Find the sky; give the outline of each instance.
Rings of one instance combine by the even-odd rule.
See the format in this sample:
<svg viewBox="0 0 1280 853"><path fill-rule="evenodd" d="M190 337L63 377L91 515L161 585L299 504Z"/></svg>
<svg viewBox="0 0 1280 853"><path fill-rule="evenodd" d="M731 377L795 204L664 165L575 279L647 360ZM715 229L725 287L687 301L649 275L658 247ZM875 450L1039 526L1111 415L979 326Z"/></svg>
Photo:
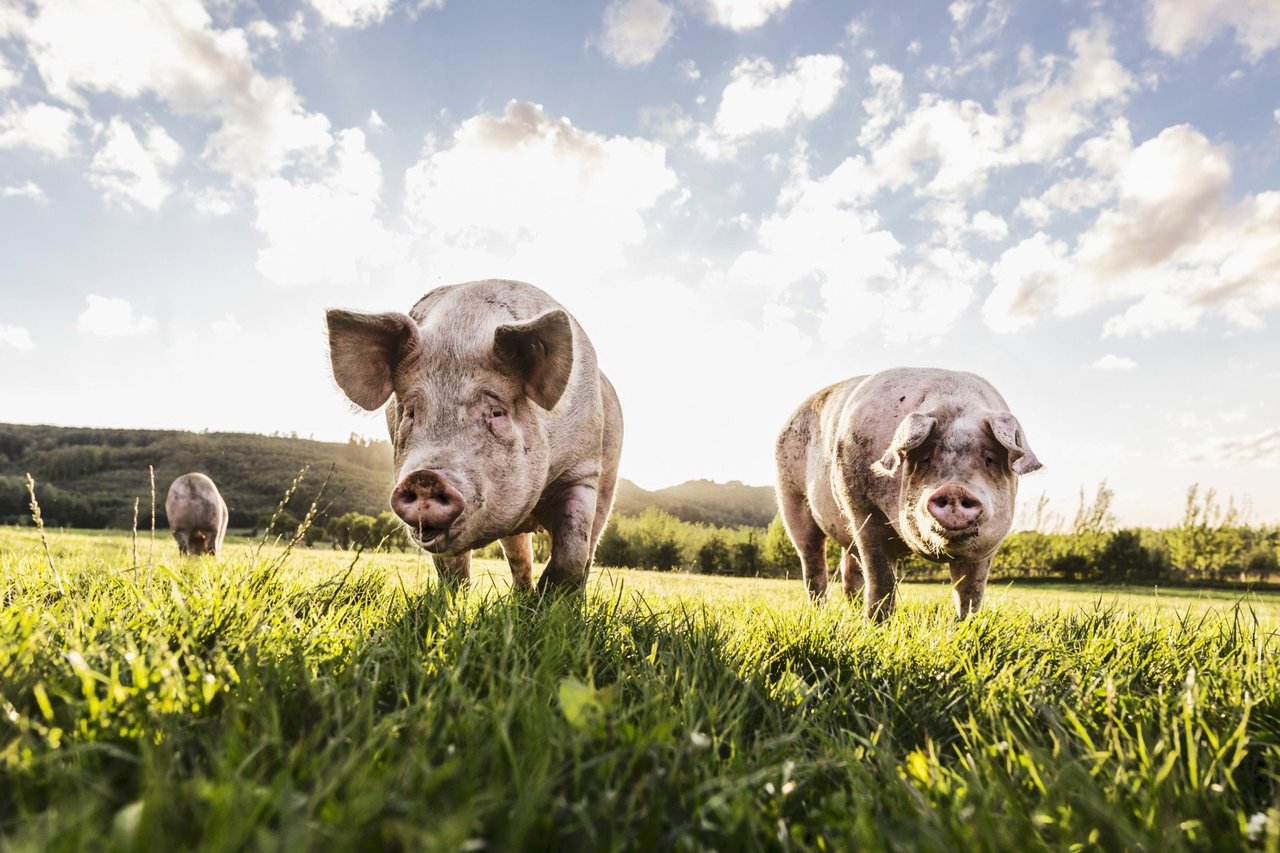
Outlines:
<svg viewBox="0 0 1280 853"><path fill-rule="evenodd" d="M354 411L329 375L323 309L404 310L437 285L499 276L544 288L582 322L622 400L627 426L621 475L652 489L699 477L771 485L773 436L807 395L836 380L899 365L948 367L981 373L1003 393L1045 468L1022 481L1023 505L1043 494L1064 518L1105 480L1121 524L1176 524L1191 483L1236 500L1255 524L1280 520L1280 4L1265 0L969 0L856 4L818 0L615 0L606 3L460 0L0 0L0 422L385 438L381 416Z"/></svg>

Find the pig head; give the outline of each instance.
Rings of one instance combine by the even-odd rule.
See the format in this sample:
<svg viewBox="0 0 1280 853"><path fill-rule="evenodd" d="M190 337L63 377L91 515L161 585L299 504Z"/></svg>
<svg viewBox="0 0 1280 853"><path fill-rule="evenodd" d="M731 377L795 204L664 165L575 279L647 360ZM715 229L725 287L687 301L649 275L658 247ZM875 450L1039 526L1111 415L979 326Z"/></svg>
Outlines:
<svg viewBox="0 0 1280 853"><path fill-rule="evenodd" d="M518 282L486 281L440 288L426 295L408 315L395 312L370 314L334 309L326 314L334 379L352 401L367 411L384 406L397 471L389 502L417 545L439 557L436 562L446 580L466 579L471 549L501 539L519 588L528 585L529 533L542 526L552 533L552 557L543 583L580 585L585 579L595 542L611 503L621 438L621 416L612 387L598 370L591 342L570 315L539 289Z"/></svg>
<svg viewBox="0 0 1280 853"><path fill-rule="evenodd" d="M888 448L871 467L876 474L897 479L896 530L912 551L935 561L970 562L991 557L1011 527L1019 475L1039 469L1041 464L1027 443L1017 419L1007 411L974 410L953 404L931 412L912 411L898 423Z"/></svg>

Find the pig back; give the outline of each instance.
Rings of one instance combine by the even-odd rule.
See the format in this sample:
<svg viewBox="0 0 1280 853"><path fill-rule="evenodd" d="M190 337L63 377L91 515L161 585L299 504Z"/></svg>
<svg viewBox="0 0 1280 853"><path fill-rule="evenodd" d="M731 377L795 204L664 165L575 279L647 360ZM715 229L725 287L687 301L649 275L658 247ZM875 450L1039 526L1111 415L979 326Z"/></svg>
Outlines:
<svg viewBox="0 0 1280 853"><path fill-rule="evenodd" d="M216 486L208 476L201 473L191 473L178 477L170 486L165 503L166 513L171 528L200 528L219 529L226 513L225 504Z"/></svg>

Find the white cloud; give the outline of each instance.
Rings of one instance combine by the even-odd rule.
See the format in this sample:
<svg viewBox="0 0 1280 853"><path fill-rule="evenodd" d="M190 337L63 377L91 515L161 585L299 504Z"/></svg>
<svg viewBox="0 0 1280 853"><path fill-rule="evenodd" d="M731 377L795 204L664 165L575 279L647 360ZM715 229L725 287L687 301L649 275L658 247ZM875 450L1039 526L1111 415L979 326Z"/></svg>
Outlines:
<svg viewBox="0 0 1280 853"><path fill-rule="evenodd" d="M307 0L310 4L328 25L345 28L362 28L381 22L389 14L394 0Z"/></svg>
<svg viewBox="0 0 1280 853"><path fill-rule="evenodd" d="M975 4L969 0L956 0L948 6L948 11L957 27L963 28L975 8Z"/></svg>
<svg viewBox="0 0 1280 853"><path fill-rule="evenodd" d="M374 133L384 130L386 126L385 121L376 110L371 110L366 122L366 129Z"/></svg>
<svg viewBox="0 0 1280 853"><path fill-rule="evenodd" d="M888 188L895 189L913 184L916 194L949 197L966 196L983 187L990 172L1005 161L1005 139L1010 124L1004 117L989 113L975 100L953 101L929 93L921 97L918 107L882 141L872 146L873 163ZM920 173L923 167L935 167L931 179Z"/></svg>
<svg viewBox="0 0 1280 853"><path fill-rule="evenodd" d="M791 5L792 0L702 0L704 13L709 23L739 32L757 28L768 22L772 18L781 14Z"/></svg>
<svg viewBox="0 0 1280 853"><path fill-rule="evenodd" d="M797 289L815 288L821 299L818 319L821 338L837 346L870 329L896 341L936 338L950 328L971 301L982 267L961 246L923 243L908 252L875 212L865 207L865 200L878 190L877 179L861 156L849 158L824 178L810 179L806 159L800 155L792 164L792 175L779 198L779 210L763 219L755 231L757 246L735 259L727 278L736 288L745 285L783 301ZM972 225L960 210L966 232Z"/></svg>
<svg viewBox="0 0 1280 853"><path fill-rule="evenodd" d="M1054 240L1043 232L1038 232L1004 252L991 269L991 277L995 285L983 307L984 318L989 327L998 332L1012 332L1031 324L1053 310L1069 275L1066 243Z"/></svg>
<svg viewBox="0 0 1280 853"><path fill-rule="evenodd" d="M330 146L329 123L325 116L306 111L290 80L264 77L254 68L245 31L215 28L209 15L197 0L121 0L108 4L90 0L47 0L24 29L28 50L50 94L77 106L85 104L81 93L102 92L133 100L153 95L181 114L219 119L220 125L208 140L204 155L212 165L239 180L250 181L272 175L295 157L317 156Z"/></svg>
<svg viewBox="0 0 1280 853"><path fill-rule="evenodd" d="M7 324L0 324L0 346L6 346L14 348L20 351L31 351L34 345L29 332L26 328Z"/></svg>
<svg viewBox="0 0 1280 853"><path fill-rule="evenodd" d="M970 226L972 231L985 239L993 242L1005 239L1008 234L1008 226L1006 221L1001 217L987 210L983 210L975 213L970 221Z"/></svg>
<svg viewBox="0 0 1280 853"><path fill-rule="evenodd" d="M1102 370L1114 371L1115 370L1130 370L1135 368L1137 364L1133 359L1126 357L1118 356L1112 353L1108 353L1092 362L1091 367Z"/></svg>
<svg viewBox="0 0 1280 853"><path fill-rule="evenodd" d="M268 21L263 19L258 19L250 23L246 28L249 35L271 47L276 47L280 39L280 29Z"/></svg>
<svg viewBox="0 0 1280 853"><path fill-rule="evenodd" d="M937 226L933 236L933 240L957 249L969 238L976 237L989 242L1000 242L1008 236L1008 224L1003 218L989 210L980 210L971 214L963 205L953 201L934 201L919 208L914 218L933 223Z"/></svg>
<svg viewBox="0 0 1280 853"><path fill-rule="evenodd" d="M307 35L306 16L300 8L289 21L285 24L285 31L291 41L295 42L299 42Z"/></svg>
<svg viewBox="0 0 1280 853"><path fill-rule="evenodd" d="M859 133L858 141L861 145L869 147L880 140L889 126L899 120L905 111L905 104L903 98L903 85L904 79L902 73L887 65L879 64L869 68L869 80L873 93L861 103L868 116Z"/></svg>
<svg viewBox="0 0 1280 853"><path fill-rule="evenodd" d="M1035 83L1006 92L1002 98L1013 102L1026 97L1021 133L1010 156L1017 162L1045 162L1056 158L1070 141L1093 125L1093 112L1098 108L1114 104L1123 104L1135 84L1132 76L1115 58L1109 25L1100 19L1089 28L1073 31L1068 38L1074 55L1066 77L1042 87Z"/></svg>
<svg viewBox="0 0 1280 853"><path fill-rule="evenodd" d="M683 77L689 81L696 81L700 79L702 75L696 63L690 59L680 61L677 65L677 68ZM1277 110L1277 120L1280 121L1280 110Z"/></svg>
<svg viewBox="0 0 1280 853"><path fill-rule="evenodd" d="M404 253L399 238L386 227L378 214L383 175L377 159L366 150L364 133L357 128L339 132L332 163L313 178L274 178L256 186L256 226L267 242L259 252L256 266L265 277L282 284L306 284L320 282L358 282L368 279L368 270L395 265Z"/></svg>
<svg viewBox="0 0 1280 853"><path fill-rule="evenodd" d="M1177 251L1203 236L1224 203L1224 194L1231 171L1224 152L1212 146L1201 133L1187 125L1172 126L1134 150L1119 174L1119 205L1103 212L1092 227L1080 237L1077 248L1079 259L1098 278L1111 279L1148 269L1171 258ZM1170 175L1178 175L1177 181L1168 180Z"/></svg>
<svg viewBox="0 0 1280 853"><path fill-rule="evenodd" d="M79 121L74 112L44 103L38 103L22 106L11 103L5 113L0 116L0 149L19 148L28 148L60 158L69 156L76 148L77 142L75 131Z"/></svg>
<svg viewBox="0 0 1280 853"><path fill-rule="evenodd" d="M1115 198L1119 189L1116 174L1132 155L1133 146L1129 125L1125 119L1118 118L1104 131L1082 143L1070 163L1084 169L1086 174L1063 178L1035 198L1024 198L1019 204L1016 212L1042 228L1059 212L1074 213L1098 208Z"/></svg>
<svg viewBox="0 0 1280 853"><path fill-rule="evenodd" d="M1073 55L1068 63L1055 56L1035 57L1028 49L1023 51L1019 82L998 94L993 110L972 99L957 100L925 92L909 111L903 93L903 74L886 65L873 65L869 72L872 93L861 102L868 116L859 134L859 143L869 149L874 167L888 190L911 186L917 195L956 199L970 197L983 190L992 172L1024 164L1053 162L1068 144L1124 104L1135 83L1126 69L1115 60L1109 26L1100 19L1089 27L1075 31L1068 36ZM1043 216L1042 205L1033 214Z"/></svg>
<svg viewBox="0 0 1280 853"><path fill-rule="evenodd" d="M603 30L599 43L600 50L618 64L629 66L643 65L651 62L675 32L675 12L672 6L659 0L614 0L605 9L603 15Z"/></svg>
<svg viewBox="0 0 1280 853"><path fill-rule="evenodd" d="M223 339L229 340L238 336L242 328L232 313L226 313L222 319L216 320L211 323L210 327L214 334Z"/></svg>
<svg viewBox="0 0 1280 853"><path fill-rule="evenodd" d="M42 188L29 179L20 184L0 186L0 198L25 198L33 200L41 200L45 198L45 194Z"/></svg>
<svg viewBox="0 0 1280 853"><path fill-rule="evenodd" d="M1147 8L1148 40L1153 45L1166 53L1177 56L1193 52L1214 39L1224 30L1232 28L1237 43L1244 48L1247 58L1256 62L1266 53L1280 45L1280 5L1270 0L1149 0Z"/></svg>
<svg viewBox="0 0 1280 853"><path fill-rule="evenodd" d="M742 60L731 72L732 80L725 88L710 132L704 132L699 146L708 154L729 153L736 141L765 131L780 130L798 122L819 117L831 107L844 84L845 64L839 56L821 54L798 57L787 71L777 72L770 62L762 58Z"/></svg>
<svg viewBox="0 0 1280 853"><path fill-rule="evenodd" d="M1187 454L1181 461L1188 462L1208 462L1231 465L1261 465L1269 467L1280 466L1280 429L1273 429L1259 433L1239 438L1220 438L1209 441L1201 450Z"/></svg>
<svg viewBox="0 0 1280 853"><path fill-rule="evenodd" d="M236 200L234 195L227 191L212 187L206 187L188 190L187 193L194 208L203 215L213 217L220 217L228 215L234 211L236 206Z"/></svg>
<svg viewBox="0 0 1280 853"><path fill-rule="evenodd" d="M17 70L10 68L3 54L0 54L0 92L4 91L17 85L21 80L21 74Z"/></svg>
<svg viewBox="0 0 1280 853"><path fill-rule="evenodd" d="M963 57L966 53L994 41L1004 30L1011 15L1011 0L958 0L947 7L956 29L950 40L953 52L958 59Z"/></svg>
<svg viewBox="0 0 1280 853"><path fill-rule="evenodd" d="M182 159L182 149L162 127L153 124L146 128L144 140L139 139L132 126L122 118L113 117L103 134L103 143L92 159L89 181L111 199L127 208L135 204L156 211L174 190L166 176Z"/></svg>
<svg viewBox="0 0 1280 853"><path fill-rule="evenodd" d="M1224 150L1211 144L1197 129L1180 124L1133 149L1114 170L1116 198L1076 240L1073 248L1039 233L1004 253L991 272L996 284L983 310L990 327L1004 332L1030 324L1045 313L1075 314L1107 303L1128 302L1127 308L1105 321L1104 334L1119 336L1191 329L1212 311L1239 328L1261 329L1266 311L1280 306L1280 192L1263 192L1231 205L1226 201L1231 172ZM1098 160L1106 170L1115 165L1105 157Z"/></svg>
<svg viewBox="0 0 1280 853"><path fill-rule="evenodd" d="M106 297L90 294L86 296L87 307L78 317L78 329L89 334L113 337L138 335L149 331L155 324L154 318L148 317L135 318L132 305L122 298Z"/></svg>
<svg viewBox="0 0 1280 853"><path fill-rule="evenodd" d="M566 119L550 116L537 104L511 100L501 116L482 114L463 121L445 146L430 145L420 161L406 172L404 209L417 234L454 254L472 253L477 265L491 267L500 258L517 270L527 269L551 276L563 276L567 270L616 268L626 248L640 243L647 235L645 214L678 185L675 173L667 167L665 147L643 139L601 135L577 128ZM534 281L532 272L520 274Z"/></svg>

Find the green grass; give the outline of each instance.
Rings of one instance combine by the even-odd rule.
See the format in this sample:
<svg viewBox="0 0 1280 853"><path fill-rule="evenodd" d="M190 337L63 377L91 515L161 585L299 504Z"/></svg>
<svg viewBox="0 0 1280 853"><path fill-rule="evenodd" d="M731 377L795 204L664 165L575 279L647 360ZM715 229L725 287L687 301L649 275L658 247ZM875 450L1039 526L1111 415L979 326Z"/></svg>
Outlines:
<svg viewBox="0 0 1280 853"><path fill-rule="evenodd" d="M782 849L845 850L1280 849L1280 597L993 584L989 609L963 624L951 619L945 584L905 584L892 622L874 627L844 601L817 608L804 601L800 583L598 571L586 597L543 601L509 595L501 565L480 563L472 589L456 598L436 588L430 563L415 554L354 556L232 543L224 560L180 560L169 537L139 536L137 567L130 538L50 532L52 569L34 530L0 529L0 850L113 849Z"/></svg>

